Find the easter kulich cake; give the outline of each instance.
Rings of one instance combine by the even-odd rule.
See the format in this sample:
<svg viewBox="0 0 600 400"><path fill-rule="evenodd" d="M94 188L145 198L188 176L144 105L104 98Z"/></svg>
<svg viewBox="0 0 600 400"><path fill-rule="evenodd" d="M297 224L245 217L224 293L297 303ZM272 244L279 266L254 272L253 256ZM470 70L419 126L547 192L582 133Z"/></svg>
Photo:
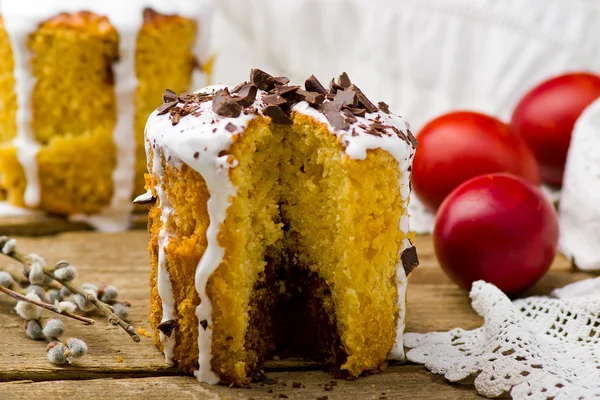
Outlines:
<svg viewBox="0 0 600 400"><path fill-rule="evenodd" d="M56 215L77 215L101 229L118 230L126 227L131 209L132 194L143 190L146 166L143 133L146 120L155 107L154 101L168 86L183 91L188 89L197 70L204 32L201 23L206 1L190 2L183 0L82 0L22 0L0 2L0 183L1 197L16 206L42 210Z"/></svg>
<svg viewBox="0 0 600 400"><path fill-rule="evenodd" d="M164 93L162 105L149 117L145 132L148 163L147 192L136 199L137 203L150 203L149 221L151 265L151 324L155 332L155 341L168 360L204 382L244 385L257 376L264 361L274 350L288 350L330 365L334 375L351 377L385 368L387 358L402 359L407 274L419 263L410 240L407 209L410 191L410 168L416 142L403 119L390 113L386 104L374 105L344 74L327 89L312 75L303 88L259 70L252 70L250 80L235 87L208 87L193 94Z"/></svg>

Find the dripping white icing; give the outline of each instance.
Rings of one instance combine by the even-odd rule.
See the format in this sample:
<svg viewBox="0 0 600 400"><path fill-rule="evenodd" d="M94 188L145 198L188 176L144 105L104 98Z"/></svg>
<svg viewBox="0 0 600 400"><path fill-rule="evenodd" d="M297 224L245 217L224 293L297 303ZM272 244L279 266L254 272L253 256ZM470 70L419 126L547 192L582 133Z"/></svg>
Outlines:
<svg viewBox="0 0 600 400"><path fill-rule="evenodd" d="M13 142L16 148L18 160L22 167L26 178L26 186L24 196L25 205L29 207L35 207L39 204L40 198L39 183L37 163L37 154L39 150L39 145L36 140L31 124L32 94L35 83L35 77L32 70L32 56L28 48L29 34L35 30L39 21L37 16L33 13L25 13L18 16L11 15L20 11L12 8L21 9L20 2L5 2L0 2L0 13L4 20L4 26L10 40L13 55L14 65L15 91L17 104L16 121L17 134Z"/></svg>
<svg viewBox="0 0 600 400"><path fill-rule="evenodd" d="M323 114L304 101L292 107L292 111L308 115L327 125L328 129L337 136L341 143L345 144L345 152L351 159L365 159L367 155L367 150L381 148L394 157L398 164L400 171L399 185L403 201L402 205L406 213L401 216L399 227L406 235L409 231L409 216L407 212L410 194L410 173L408 169L411 164L414 153L413 146L400 138L391 130L389 136L383 135L379 137L368 133L359 125L368 126L378 117L381 124L393 126L405 133L409 130L408 123L402 118L393 114L387 114L380 111L373 113L366 113L364 117L357 117L357 121L347 130L338 130L331 125ZM401 260L396 266L396 282L398 290L398 305L399 312L395 342L389 354L389 359L404 360L403 335L405 324L407 278ZM404 239L400 254L411 245L409 239Z"/></svg>
<svg viewBox="0 0 600 400"><path fill-rule="evenodd" d="M113 140L116 149L117 163L112 175L113 185L113 196L110 204L98 215L73 215L72 220L83 220L101 231L121 231L128 228L132 206L130 200L135 180L135 152L136 144L134 127L135 107L135 94L137 86L135 71L135 53L137 36L143 23L143 12L146 7L163 14L175 14L199 21L198 33L195 49L200 52L206 50L205 41L199 39L208 35L201 33L212 9L212 0L191 1L185 0L43 0L21 0L19 1L0 1L0 13L3 17L5 28L10 38L14 61L15 90L17 98L17 136L13 142L17 150L18 159L24 170L26 178L25 202L28 207L34 208L38 206L40 201L40 193L37 157L40 147L35 138L31 126L31 99L35 82L31 64L32 55L27 45L29 35L37 30L39 24L63 12L72 13L85 10L106 17L119 33L119 49L120 61L114 65L117 122L113 132Z"/></svg>
<svg viewBox="0 0 600 400"><path fill-rule="evenodd" d="M153 150L150 144L146 142L146 151L148 155L151 150L153 154L152 172L159 180L160 184L155 188L159 201L161 210L161 214L160 218L162 225L158 235L158 260L157 283L158 293L161 299L162 307L162 314L161 323L176 319L174 311L175 307L175 302L171 280L167 267L166 250L171 234L168 223L173 210L171 203L168 199L162 181L163 171L161 155L168 159L168 149L162 150L156 146ZM175 332L173 331L170 336L166 336L161 330L160 335L160 340L163 345L165 358L165 362L172 365L175 343Z"/></svg>
<svg viewBox="0 0 600 400"><path fill-rule="evenodd" d="M242 132L254 115L241 114L238 118L223 118L212 111L212 101L202 103L195 116L183 116L177 125L173 126L168 115L159 116L157 112L151 114L146 127L146 140L157 148L168 149L172 159L183 162L201 174L206 182L210 195L208 206L210 224L207 233L208 247L196 268L195 285L201 302L196 311L199 323L198 330L199 370L194 373L200 381L217 384L218 378L211 367L212 307L206 292L207 281L223 260L225 250L218 244L217 235L221 225L224 221L231 197L235 196L236 190L229 178L229 169L236 166L235 162L230 165L225 157L217 156L221 151L229 148L234 136ZM303 101L293 107L293 111L309 115L326 124L345 146L347 156L354 159L364 159L367 155L367 150L380 148L388 152L397 160L401 173L399 180L404 207L407 208L410 192L409 185L410 175L408 171L414 151L411 145L391 131L389 135L375 136L367 133L359 124L370 125L377 116L382 124L394 126L404 132L408 131L408 126L404 119L394 115L381 112L365 114L365 118L359 118L348 131L340 131L333 128L322 114ZM396 267L396 279L398 287L398 300L399 314L395 343L389 358L400 359L404 357L402 342L405 312L405 299L407 279L401 261ZM259 111L266 105L259 99L265 92L259 92L253 107ZM401 217L400 229L408 233L408 213ZM223 86L211 86L199 92L212 93ZM232 132L226 131L225 126L230 122L238 128ZM411 245L406 238L400 252ZM358 135L351 135L353 127ZM206 321L206 330L201 324Z"/></svg>

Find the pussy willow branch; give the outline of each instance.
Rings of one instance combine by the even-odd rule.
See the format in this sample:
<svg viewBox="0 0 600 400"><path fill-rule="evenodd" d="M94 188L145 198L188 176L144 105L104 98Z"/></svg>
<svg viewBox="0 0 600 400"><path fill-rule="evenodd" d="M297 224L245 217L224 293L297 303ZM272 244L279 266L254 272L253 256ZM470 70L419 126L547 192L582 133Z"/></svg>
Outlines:
<svg viewBox="0 0 600 400"><path fill-rule="evenodd" d="M16 268L11 268L11 266L6 267L2 266L0 266L0 271L4 271L10 274L14 281L22 285L29 283L28 277L24 275L22 271L17 271Z"/></svg>
<svg viewBox="0 0 600 400"><path fill-rule="evenodd" d="M93 294L81 290L69 282L58 279L54 276L53 271L44 265L43 270L45 275L58 282L68 289L73 294L77 294L82 296L89 301L103 314L108 318L109 323L118 325L129 334L133 341L137 343L141 341L139 337L135 332L135 330L131 325L124 321L115 314L108 305L102 302ZM28 274L31 262L31 260L29 256L16 250L6 255L20 262L25 268L25 273Z"/></svg>
<svg viewBox="0 0 600 400"><path fill-rule="evenodd" d="M140 337L136 333L134 328L129 324L117 316L108 305L101 301L93 294L88 292L84 292L75 287L72 283L56 279L52 276L55 279L64 286L72 293L81 295L89 301L103 314L108 318L109 323L118 325L129 334L136 343L140 342ZM47 276L51 274L44 270Z"/></svg>
<svg viewBox="0 0 600 400"><path fill-rule="evenodd" d="M85 323L89 325L96 323L93 319L88 318L74 314L66 310L61 310L54 305L46 303L31 299L17 292L11 290L5 287L0 285L0 291L12 297L17 300L26 302L30 303L39 307L50 311Z"/></svg>

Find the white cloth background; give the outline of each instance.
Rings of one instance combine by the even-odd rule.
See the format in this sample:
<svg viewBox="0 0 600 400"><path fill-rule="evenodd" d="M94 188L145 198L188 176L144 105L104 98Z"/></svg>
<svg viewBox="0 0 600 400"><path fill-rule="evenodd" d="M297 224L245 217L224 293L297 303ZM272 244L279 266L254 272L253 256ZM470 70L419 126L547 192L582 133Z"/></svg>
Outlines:
<svg viewBox="0 0 600 400"><path fill-rule="evenodd" d="M492 114L507 122L517 101L529 88L549 77L566 71L587 70L600 73L600 2L588 0L336 0L220 0L213 26L213 47L218 53L215 78L217 82L237 82L247 78L249 70L254 67L290 77L294 82L301 82L313 72L324 84L344 70L373 99L387 102L392 110L408 119L415 133L430 119L442 113L458 109L470 109ZM576 153L569 158L587 160L569 168L565 186L569 188L562 201L573 205L561 219L567 239L561 241L561 250L578 261L582 269L600 268L600 255L590 256L600 244L598 202L590 210L590 202L583 199L583 186L600 186L600 175L578 175L584 164L600 164L600 151L584 152L584 147L600 147L600 127L595 124L596 135L588 133L585 145L574 146ZM432 232L434 216L425 212L417 197L411 199L411 228L421 233ZM597 224L588 225L592 212ZM589 229L574 230L586 224Z"/></svg>

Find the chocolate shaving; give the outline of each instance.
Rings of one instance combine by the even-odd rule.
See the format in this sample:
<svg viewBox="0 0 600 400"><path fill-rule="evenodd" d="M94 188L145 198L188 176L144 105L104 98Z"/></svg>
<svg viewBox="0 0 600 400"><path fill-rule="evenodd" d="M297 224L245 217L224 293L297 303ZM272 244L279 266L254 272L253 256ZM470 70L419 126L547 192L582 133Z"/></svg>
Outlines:
<svg viewBox="0 0 600 400"><path fill-rule="evenodd" d="M199 322L201 323L200 324L205 331L207 330L208 324L207 320L203 320Z"/></svg>
<svg viewBox="0 0 600 400"><path fill-rule="evenodd" d="M419 265L419 262L415 246L411 246L403 251L401 257L402 264L404 269L407 276Z"/></svg>
<svg viewBox="0 0 600 400"><path fill-rule="evenodd" d="M194 160L195 159L198 159L200 154L197 150L193 155Z"/></svg>
<svg viewBox="0 0 600 400"><path fill-rule="evenodd" d="M235 94L239 92L240 92L241 89L249 84L247 81L245 81L235 86L230 92L231 94Z"/></svg>
<svg viewBox="0 0 600 400"><path fill-rule="evenodd" d="M187 104L185 108L185 112L188 114L192 114L193 113L201 108L201 103L195 103L197 104L192 103L191 104Z"/></svg>
<svg viewBox="0 0 600 400"><path fill-rule="evenodd" d="M272 77L272 81L273 80L275 84L284 85L288 84L290 82L289 78L282 76L280 77Z"/></svg>
<svg viewBox="0 0 600 400"><path fill-rule="evenodd" d="M338 102L334 102L330 101L331 102L325 102L319 107L319 111L320 111L325 114L327 112L333 111L340 112L342 108L342 104Z"/></svg>
<svg viewBox="0 0 600 400"><path fill-rule="evenodd" d="M409 141L408 140L406 136L401 130L394 126L391 126L391 128L397 135L397 136L405 141Z"/></svg>
<svg viewBox="0 0 600 400"><path fill-rule="evenodd" d="M373 113L378 111L378 109L363 93L356 85L352 84L351 84L348 90L354 92L358 98L358 102L364 106L369 113Z"/></svg>
<svg viewBox="0 0 600 400"><path fill-rule="evenodd" d="M337 111L325 111L324 114L327 119L332 126L337 129L342 130L346 130L350 127L348 123L341 112Z"/></svg>
<svg viewBox="0 0 600 400"><path fill-rule="evenodd" d="M166 114L173 108L178 104L177 101L173 101L171 102L163 103L162 105L157 108L158 114L158 115L162 115Z"/></svg>
<svg viewBox="0 0 600 400"><path fill-rule="evenodd" d="M179 96L174 91L170 89L166 89L166 90L162 97L164 103L165 102L166 103L176 101L174 102L178 101Z"/></svg>
<svg viewBox="0 0 600 400"><path fill-rule="evenodd" d="M215 96L212 94L201 93L197 94L194 94L194 100L197 102L202 103L210 100Z"/></svg>
<svg viewBox="0 0 600 400"><path fill-rule="evenodd" d="M308 102L311 106L316 107L320 105L324 102L325 98L323 94L313 91L311 92L300 89L298 89L295 94L296 94L296 98L300 101L304 101Z"/></svg>
<svg viewBox="0 0 600 400"><path fill-rule="evenodd" d="M260 90L268 91L274 88L276 83L285 84L288 82L281 83L280 81L276 81L274 77L267 73L259 69L251 69L250 82L256 85Z"/></svg>
<svg viewBox="0 0 600 400"><path fill-rule="evenodd" d="M306 91L312 92L316 92L324 96L325 96L329 93L327 91L314 75L311 75L305 82L305 87Z"/></svg>
<svg viewBox="0 0 600 400"><path fill-rule="evenodd" d="M278 85L278 83L275 87L276 91L281 95L284 95L296 92L300 87L301 86L293 85Z"/></svg>
<svg viewBox="0 0 600 400"><path fill-rule="evenodd" d="M241 104L233 98L232 98L227 89L221 89L215 93L212 106L215 113L219 115L224 117L228 117L237 118L240 114L243 108Z"/></svg>
<svg viewBox="0 0 600 400"><path fill-rule="evenodd" d="M378 106L381 111L387 114L390 114L389 105L384 102L380 102L382 101L378 102Z"/></svg>
<svg viewBox="0 0 600 400"><path fill-rule="evenodd" d="M194 101L195 99L195 94L191 93L183 93L179 95L178 98L179 101L184 103L188 101Z"/></svg>
<svg viewBox="0 0 600 400"><path fill-rule="evenodd" d="M335 82L333 78L332 79L329 86L329 95L334 96L335 96L338 90L344 90L344 88L339 85Z"/></svg>
<svg viewBox="0 0 600 400"><path fill-rule="evenodd" d="M157 199L156 197L152 195L152 193L148 191L148 192L136 197L133 202L134 204L141 205L153 204L156 203Z"/></svg>
<svg viewBox="0 0 600 400"><path fill-rule="evenodd" d="M376 131L382 132L385 131L386 127L386 126L378 122L374 122L370 125L370 129Z"/></svg>
<svg viewBox="0 0 600 400"><path fill-rule="evenodd" d="M363 117L365 116L366 110L363 108L346 107L345 109L349 111L354 115L356 116Z"/></svg>
<svg viewBox="0 0 600 400"><path fill-rule="evenodd" d="M407 131L407 135L410 142L414 149L415 148L418 146L418 141L415 136L414 136L410 130L409 128Z"/></svg>
<svg viewBox="0 0 600 400"><path fill-rule="evenodd" d="M172 116L172 121L171 121L173 126L177 125L180 121L181 117L181 114L179 113L177 113Z"/></svg>
<svg viewBox="0 0 600 400"><path fill-rule="evenodd" d="M262 100L268 105L280 106L285 105L289 102L278 94L273 94L262 97Z"/></svg>
<svg viewBox="0 0 600 400"><path fill-rule="evenodd" d="M349 77L346 72L343 72L339 77L337 83L339 86L345 89L349 87L352 83Z"/></svg>
<svg viewBox="0 0 600 400"><path fill-rule="evenodd" d="M347 106L351 107L355 107L358 106L357 97L355 93L350 91L338 91L335 96L333 101L341 104L342 107Z"/></svg>
<svg viewBox="0 0 600 400"><path fill-rule="evenodd" d="M264 113L272 119L274 123L278 124L287 125L292 125L292 120L285 114L281 108L275 105L270 105L265 108Z"/></svg>
<svg viewBox="0 0 600 400"><path fill-rule="evenodd" d="M342 111L345 116L347 121L351 124L355 123L357 120L356 116L350 111L347 109L343 109Z"/></svg>
<svg viewBox="0 0 600 400"><path fill-rule="evenodd" d="M162 322L158 327L158 329L166 336L170 338L173 331L177 326L178 325L176 321L174 320L169 320Z"/></svg>
<svg viewBox="0 0 600 400"><path fill-rule="evenodd" d="M236 97L236 100L244 107L248 107L252 105L255 101L258 90L257 86L253 84L246 84L237 91L239 98Z"/></svg>
<svg viewBox="0 0 600 400"><path fill-rule="evenodd" d="M225 126L225 130L226 130L231 133L232 133L237 130L237 126L230 122Z"/></svg>

